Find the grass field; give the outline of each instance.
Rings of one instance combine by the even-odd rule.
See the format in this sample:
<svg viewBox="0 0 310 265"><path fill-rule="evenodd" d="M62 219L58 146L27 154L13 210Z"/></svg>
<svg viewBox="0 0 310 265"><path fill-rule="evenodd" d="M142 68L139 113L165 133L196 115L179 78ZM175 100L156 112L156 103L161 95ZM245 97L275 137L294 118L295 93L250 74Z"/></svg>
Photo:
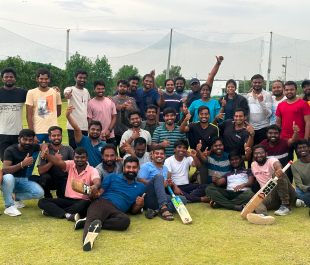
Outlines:
<svg viewBox="0 0 310 265"><path fill-rule="evenodd" d="M308 249L310 242L310 230L308 208L293 208L292 214L284 217L277 217L274 226L255 226L242 219L239 212L222 209L215 210L210 208L208 204L199 203L186 205L193 219L193 224L184 226L175 212L175 221L168 222L156 217L152 220L148 220L142 215L130 216L131 224L128 230L123 232L107 231L101 231L92 251L88 253L82 252L82 230L77 231L73 230L73 223L65 220L45 217L37 206L37 200L24 201L26 208L20 209L22 215L18 217L10 217L3 214L0 218L0 233L1 237L0 248L0 264L310 264ZM59 125L65 129L65 114L66 103L62 110L63 115L59 119ZM4 211L2 196L0 202L0 213ZM68 143L66 131L64 131L64 144ZM269 213L274 216L273 211Z"/></svg>

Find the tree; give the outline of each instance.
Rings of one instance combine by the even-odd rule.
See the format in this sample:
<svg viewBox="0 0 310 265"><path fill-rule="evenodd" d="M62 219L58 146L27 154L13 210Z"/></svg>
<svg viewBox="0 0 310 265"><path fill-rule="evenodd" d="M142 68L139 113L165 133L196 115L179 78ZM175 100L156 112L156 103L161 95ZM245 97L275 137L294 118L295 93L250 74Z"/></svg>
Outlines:
<svg viewBox="0 0 310 265"><path fill-rule="evenodd" d="M176 77L181 76L183 75L180 73L181 69L181 66L173 66L173 64L170 68L169 73L169 78L174 80ZM163 73L166 77L166 74L167 70L165 70L167 69L163 70Z"/></svg>
<svg viewBox="0 0 310 265"><path fill-rule="evenodd" d="M132 65L124 65L118 70L114 77L115 80L124 79L128 80L128 79L130 76L139 75L139 72L137 68Z"/></svg>
<svg viewBox="0 0 310 265"><path fill-rule="evenodd" d="M161 86L163 90L165 87L164 83L166 79L166 75L167 74L163 73L158 75L155 77L155 82L158 88Z"/></svg>

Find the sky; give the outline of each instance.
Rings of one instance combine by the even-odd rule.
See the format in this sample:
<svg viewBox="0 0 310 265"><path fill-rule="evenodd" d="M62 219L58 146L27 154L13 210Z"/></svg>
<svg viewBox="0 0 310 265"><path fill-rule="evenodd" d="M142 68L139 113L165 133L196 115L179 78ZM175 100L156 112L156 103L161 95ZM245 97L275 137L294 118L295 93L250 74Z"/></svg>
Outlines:
<svg viewBox="0 0 310 265"><path fill-rule="evenodd" d="M49 1L29 0L13 0L0 2L0 27L1 27L31 41L65 52L66 48L66 29L70 29L70 53L77 51L86 56L94 58L98 56L117 57L139 52L159 41L169 34L171 28L178 33L191 37L211 42L231 43L246 41L262 37L269 42L270 31L280 35L303 40L310 40L310 36L304 34L309 31L308 12L310 5L310 1L302 0L293 1L283 0L253 0L243 1L221 0L216 1L194 0L190 1L162 0L153 1L119 0L84 1L80 0ZM265 43L264 54L263 72L267 71L268 43ZM32 26L24 23L35 24ZM18 23L9 20L23 22Z"/></svg>

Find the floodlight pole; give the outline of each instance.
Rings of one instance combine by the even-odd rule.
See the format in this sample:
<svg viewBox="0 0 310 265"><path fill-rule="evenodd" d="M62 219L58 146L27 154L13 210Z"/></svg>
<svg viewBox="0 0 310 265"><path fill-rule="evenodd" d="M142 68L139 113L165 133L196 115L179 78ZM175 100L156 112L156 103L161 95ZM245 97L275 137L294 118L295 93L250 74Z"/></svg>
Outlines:
<svg viewBox="0 0 310 265"><path fill-rule="evenodd" d="M67 34L66 49L66 62L70 61L69 60L69 33L70 29L67 29Z"/></svg>
<svg viewBox="0 0 310 265"><path fill-rule="evenodd" d="M173 30L171 27L170 38L169 49L168 58L168 62L166 74L166 79L170 78L169 77L170 62L171 54L171 50L172 38L172 34Z"/></svg>
<svg viewBox="0 0 310 265"><path fill-rule="evenodd" d="M284 76L284 84L286 81L287 67L287 59L292 57L290 55L289 57L287 56L281 58L285 58L285 67L284 71L285 69Z"/></svg>
<svg viewBox="0 0 310 265"><path fill-rule="evenodd" d="M271 36L270 34L270 41L269 56L268 65L267 78L266 91L269 91L270 80L271 64L272 47L272 32L270 32Z"/></svg>

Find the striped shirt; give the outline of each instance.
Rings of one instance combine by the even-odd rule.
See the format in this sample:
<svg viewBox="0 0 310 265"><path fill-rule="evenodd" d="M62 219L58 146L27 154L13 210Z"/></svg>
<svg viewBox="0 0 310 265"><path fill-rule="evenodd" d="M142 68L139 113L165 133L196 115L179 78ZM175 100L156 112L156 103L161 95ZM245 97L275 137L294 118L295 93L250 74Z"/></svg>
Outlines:
<svg viewBox="0 0 310 265"><path fill-rule="evenodd" d="M268 142L268 139L263 140L260 144L266 146L266 150L268 154L267 158L275 158L279 160L283 167L288 163L288 153L290 148L288 145L288 140L290 139L284 138L280 138L278 142L275 146L271 147Z"/></svg>
<svg viewBox="0 0 310 265"><path fill-rule="evenodd" d="M176 124L179 120L179 113L180 107L181 109L183 105L182 101L182 97L176 93L175 93L172 95L168 95L165 93L164 92L165 106L162 108L160 108L160 112L159 119L160 122L164 122L163 116L163 112L166 108L170 107L176 110L176 118L175 122Z"/></svg>
<svg viewBox="0 0 310 265"><path fill-rule="evenodd" d="M207 157L207 160L206 165L208 169L208 175L207 184L212 183L212 177L215 173L216 172L218 177L220 178L231 171L232 169L228 157L228 153L223 152L223 156L220 158L219 158L213 154Z"/></svg>
<svg viewBox="0 0 310 265"><path fill-rule="evenodd" d="M169 158L169 157L174 155L174 144L178 139L182 139L186 140L186 136L185 133L180 133L179 130L179 126L175 125L172 131L170 131L166 128L166 124L162 124L164 125L157 127L153 134L152 141L158 144L163 142L164 141L166 137L168 137L167 140L171 142L170 143L169 147L166 147L166 157Z"/></svg>

